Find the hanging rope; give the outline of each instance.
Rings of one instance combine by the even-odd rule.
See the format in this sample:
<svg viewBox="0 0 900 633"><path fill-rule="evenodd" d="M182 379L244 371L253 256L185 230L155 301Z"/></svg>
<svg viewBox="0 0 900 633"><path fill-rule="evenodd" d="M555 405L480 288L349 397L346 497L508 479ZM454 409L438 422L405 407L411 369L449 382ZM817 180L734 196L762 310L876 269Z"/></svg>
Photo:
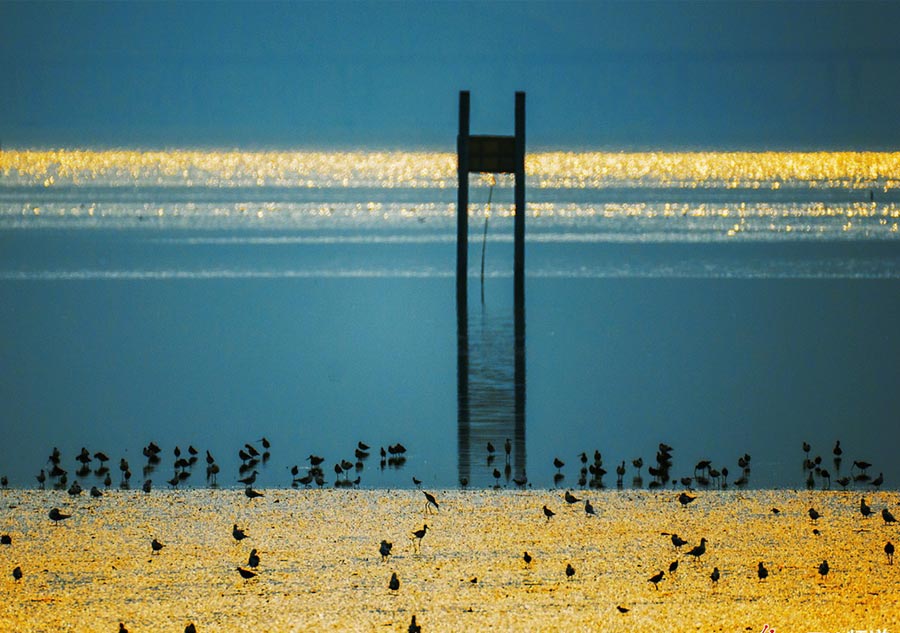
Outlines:
<svg viewBox="0 0 900 633"><path fill-rule="evenodd" d="M491 207L493 189L496 183L496 176L491 173L490 180L490 185L488 198L485 210L485 221L484 225L482 246L481 269L480 279L481 281L481 301L484 305L484 279L485 263L486 241L488 227L488 223Z"/></svg>

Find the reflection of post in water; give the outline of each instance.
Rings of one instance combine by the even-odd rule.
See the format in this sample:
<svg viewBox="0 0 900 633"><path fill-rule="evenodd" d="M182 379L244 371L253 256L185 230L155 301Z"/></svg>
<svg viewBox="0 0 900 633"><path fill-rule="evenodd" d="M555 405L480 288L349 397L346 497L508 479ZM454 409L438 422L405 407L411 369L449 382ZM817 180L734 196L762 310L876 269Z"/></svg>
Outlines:
<svg viewBox="0 0 900 633"><path fill-rule="evenodd" d="M513 479L522 479L526 473L525 414L525 374L524 307L518 305L511 320L509 312L497 316L484 307L470 319L458 312L458 327L459 479L476 486L507 484ZM489 442L495 447L495 453L489 453L487 446ZM508 442L509 456L505 455Z"/></svg>
<svg viewBox="0 0 900 633"><path fill-rule="evenodd" d="M460 482L481 485L526 478L525 410L526 378L524 283L525 152L525 94L519 91L515 96L515 136L469 136L469 92L461 92L459 105L458 176L457 276L456 281L458 344L458 438ZM471 331L467 302L468 176L470 172L515 173L514 260L514 300L513 319L492 316L482 304L482 312ZM496 448L495 454L488 450L488 442Z"/></svg>

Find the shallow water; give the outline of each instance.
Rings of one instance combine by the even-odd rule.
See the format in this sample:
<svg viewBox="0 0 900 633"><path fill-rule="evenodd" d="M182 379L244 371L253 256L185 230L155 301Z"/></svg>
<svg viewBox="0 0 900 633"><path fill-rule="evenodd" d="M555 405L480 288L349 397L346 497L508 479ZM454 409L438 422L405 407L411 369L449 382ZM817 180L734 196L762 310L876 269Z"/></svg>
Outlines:
<svg viewBox="0 0 900 633"><path fill-rule="evenodd" d="M533 486L579 486L580 452L602 452L606 486L616 486L615 465L627 462L622 486L646 485L659 441L674 446L673 477L693 476L695 463L706 458L740 478L739 456L752 454L749 487L799 487L806 482L801 443L808 440L833 479L851 474L853 460L866 460L895 489L900 475L891 451L896 415L893 393L900 348L900 253L892 162L875 161L871 180L831 173L786 177L743 178L680 176L676 187L663 186L671 172L628 178L630 166L615 172L611 189L600 176L583 176L577 188L539 163L529 210L524 318L524 423L517 426L511 226L506 189L497 189L488 232L483 306L479 278L486 186L473 188L470 227L468 337L470 420L461 425L458 316L456 310L452 170L418 176L402 162L317 168L315 188L290 182L247 185L238 169L227 185L188 184L180 170L163 178L159 167L133 177L124 157L122 171L97 169L89 186L56 164L27 176L7 170L0 183L0 329L3 333L0 392L7 441L0 447L0 470L14 486L31 486L54 445L61 449L71 477L80 447L108 452L118 485L118 459L131 460L134 486L143 481L141 448L152 440L164 447L163 465L148 475L158 486L172 475L173 447L209 449L221 465L220 486L237 485L240 448L265 436L272 442L271 458L260 470L258 486L289 486L289 468L313 452L325 456L327 486L336 480L331 467L364 440L376 451L350 474L364 487L410 487L414 477L438 487L495 485L494 467L505 487L524 471ZM403 468L379 467L378 449L401 441L409 450ZM218 172L194 159L188 178ZM839 469L830 451L838 439L845 450ZM638 483L630 461L640 455L646 462ZM502 446L507 437L514 441L508 474ZM200 466L184 486L207 485ZM489 463L486 442L494 442L500 455ZM555 482L554 456L567 463ZM821 196L811 181L832 183Z"/></svg>

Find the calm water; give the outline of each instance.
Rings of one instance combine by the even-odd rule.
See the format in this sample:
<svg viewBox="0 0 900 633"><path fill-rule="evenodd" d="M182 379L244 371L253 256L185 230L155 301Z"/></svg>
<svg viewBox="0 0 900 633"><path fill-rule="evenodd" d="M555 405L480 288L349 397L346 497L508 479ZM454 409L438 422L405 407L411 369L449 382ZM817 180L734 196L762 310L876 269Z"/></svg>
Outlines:
<svg viewBox="0 0 900 633"><path fill-rule="evenodd" d="M606 486L616 486L615 465L626 459L624 486L647 485L659 441L673 446L674 477L690 476L701 458L739 478L738 457L751 453L750 487L802 487L806 481L801 444L807 440L835 481L856 460L870 461L872 477L883 471L887 487L898 488L896 379L900 354L900 158L894 155L551 154L530 156L522 359L517 387L510 182L501 179L487 208L489 182L473 177L471 194L469 307L461 321L455 303L455 162L446 154L1 153L0 165L0 412L6 437L0 448L0 471L16 486L30 486L55 445L72 480L81 446L131 461L134 486L143 481L141 448L153 440L163 448L163 462L151 476L158 486L172 475L173 447L210 449L222 467L220 486L237 485L240 447L267 436L273 456L260 470L258 486L290 486L289 468L313 452L325 457L327 486L334 483L333 465L363 441L374 448L358 475L365 487L410 487L415 476L431 487L492 485L526 473L533 486L554 486L554 456L566 462L559 486L578 486L581 452L602 452ZM379 468L378 448L401 442L408 448L404 466ZM479 277L485 214L489 216L483 304ZM635 484L631 459L643 456L643 484ZM202 458L187 485L205 485ZM839 471L830 452L837 439L845 450ZM503 443L511 440L510 469L506 471ZM486 442L495 443L499 457L489 461Z"/></svg>

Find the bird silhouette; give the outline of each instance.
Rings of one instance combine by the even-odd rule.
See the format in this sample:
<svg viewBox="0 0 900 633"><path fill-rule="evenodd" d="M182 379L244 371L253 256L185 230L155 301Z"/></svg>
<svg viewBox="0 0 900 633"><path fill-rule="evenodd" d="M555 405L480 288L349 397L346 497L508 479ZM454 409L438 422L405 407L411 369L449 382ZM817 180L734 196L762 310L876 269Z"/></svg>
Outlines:
<svg viewBox="0 0 900 633"><path fill-rule="evenodd" d="M883 519L886 524L891 523L895 523L896 520L892 513L887 508L882 509L882 515Z"/></svg>
<svg viewBox="0 0 900 633"><path fill-rule="evenodd" d="M245 494L248 498L252 499L260 497L264 497L264 494L258 491L254 490L248 485L245 489Z"/></svg>
<svg viewBox="0 0 900 633"><path fill-rule="evenodd" d="M59 522L69 518L73 515L62 513L58 508L54 508L49 511L49 518L54 521L54 525L58 524Z"/></svg>
<svg viewBox="0 0 900 633"><path fill-rule="evenodd" d="M422 491L426 498L425 509L426 513L430 511L431 506L434 506L435 510L439 510L439 505L435 497L430 493L426 491Z"/></svg>
<svg viewBox="0 0 900 633"><path fill-rule="evenodd" d="M416 615L412 615L410 624L408 628L408 633L421 633L421 626L416 623Z"/></svg>
<svg viewBox="0 0 900 633"><path fill-rule="evenodd" d="M379 547L379 552L382 558L382 562L386 561L389 556L391 555L392 543L382 540Z"/></svg>
<svg viewBox="0 0 900 633"><path fill-rule="evenodd" d="M670 574L674 573L677 569L679 564L679 560L676 560L671 563L670 564L668 570L669 574Z"/></svg>
<svg viewBox="0 0 900 633"><path fill-rule="evenodd" d="M523 559L526 564L526 565L531 563L533 559L531 555L526 551L525 550L523 557Z"/></svg>
<svg viewBox="0 0 900 633"><path fill-rule="evenodd" d="M252 485L255 481L258 475L258 470L253 470L251 474L248 476L238 480L239 482L248 486Z"/></svg>
<svg viewBox="0 0 900 633"><path fill-rule="evenodd" d="M710 576L711 581L715 584L717 584L720 577L720 573L718 567L714 567L713 571Z"/></svg>
<svg viewBox="0 0 900 633"><path fill-rule="evenodd" d="M671 541L674 547L677 549L687 544L687 540L683 539L676 534L671 534Z"/></svg>
<svg viewBox="0 0 900 633"><path fill-rule="evenodd" d="M17 582L23 577L23 573L20 566L16 566L13 570L12 574L16 582Z"/></svg>
<svg viewBox="0 0 900 633"><path fill-rule="evenodd" d="M618 605L617 604L616 608L618 611L618 612L623 614L629 612L629 609L625 607Z"/></svg>
<svg viewBox="0 0 900 633"><path fill-rule="evenodd" d="M124 623L120 622L119 623L119 633L129 633L127 628L125 627Z"/></svg>
<svg viewBox="0 0 900 633"><path fill-rule="evenodd" d="M706 545L707 541L704 536L701 540L700 544L696 546L686 553L687 555L694 556L696 560L706 552Z"/></svg>
<svg viewBox="0 0 900 633"><path fill-rule="evenodd" d="M163 549L164 545L155 538L153 538L151 542L152 553L159 553Z"/></svg>
<svg viewBox="0 0 900 633"><path fill-rule="evenodd" d="M879 473L878 477L877 477L869 483L873 486L878 487L879 487L883 484L884 480L883 473Z"/></svg>
<svg viewBox="0 0 900 633"><path fill-rule="evenodd" d="M647 580L654 584L654 588L658 590L658 583L663 579L665 575L662 570Z"/></svg>
<svg viewBox="0 0 900 633"><path fill-rule="evenodd" d="M585 500L585 505L584 507L586 515L595 516L596 514L594 507L592 505L589 500Z"/></svg>
<svg viewBox="0 0 900 633"><path fill-rule="evenodd" d="M830 570L827 560L823 560L823 562L819 565L818 569L818 573L822 576L823 580L824 580Z"/></svg>
<svg viewBox="0 0 900 633"><path fill-rule="evenodd" d="M545 504L543 507L543 512L547 520L549 521L551 517L555 516L555 512L551 511Z"/></svg>
<svg viewBox="0 0 900 633"><path fill-rule="evenodd" d="M240 541L248 537L248 536L243 529L238 528L237 524L233 525L232 535L236 541Z"/></svg>
<svg viewBox="0 0 900 633"><path fill-rule="evenodd" d="M246 579L250 579L256 577L257 573L253 571L245 569L239 566L235 569L237 569L242 578Z"/></svg>
<svg viewBox="0 0 900 633"><path fill-rule="evenodd" d="M822 516L813 508L808 509L808 514L810 518L813 522L815 522Z"/></svg>
<svg viewBox="0 0 900 633"><path fill-rule="evenodd" d="M893 556L895 549L893 544L889 540L884 547L884 551L888 558L888 565L892 565Z"/></svg>
<svg viewBox="0 0 900 633"><path fill-rule="evenodd" d="M393 591L397 591L400 587L400 583L398 578L396 572L393 572L388 585L389 589Z"/></svg>
<svg viewBox="0 0 900 633"><path fill-rule="evenodd" d="M427 524L423 524L423 528L419 530L413 532L412 535L417 551L419 548L422 540L426 534L428 529Z"/></svg>
<svg viewBox="0 0 900 633"><path fill-rule="evenodd" d="M185 628L184 633L197 633L196 627L193 623L189 623Z"/></svg>
<svg viewBox="0 0 900 633"><path fill-rule="evenodd" d="M868 518L872 513L871 507L867 505L865 499L861 497L860 504L860 512L864 518Z"/></svg>
<svg viewBox="0 0 900 633"><path fill-rule="evenodd" d="M0 544L5 545L11 545L12 541L11 536L8 534L3 534L0 538Z"/></svg>
<svg viewBox="0 0 900 633"><path fill-rule="evenodd" d="M767 578L769 573L765 567L763 562L759 562L757 571L758 579L761 581Z"/></svg>
<svg viewBox="0 0 900 633"><path fill-rule="evenodd" d="M678 497L678 502L684 507L696 500L696 496L693 497L684 492L682 492Z"/></svg>
<svg viewBox="0 0 900 633"><path fill-rule="evenodd" d="M568 579L575 575L575 570L573 566L569 563L568 562L566 568L565 572Z"/></svg>

